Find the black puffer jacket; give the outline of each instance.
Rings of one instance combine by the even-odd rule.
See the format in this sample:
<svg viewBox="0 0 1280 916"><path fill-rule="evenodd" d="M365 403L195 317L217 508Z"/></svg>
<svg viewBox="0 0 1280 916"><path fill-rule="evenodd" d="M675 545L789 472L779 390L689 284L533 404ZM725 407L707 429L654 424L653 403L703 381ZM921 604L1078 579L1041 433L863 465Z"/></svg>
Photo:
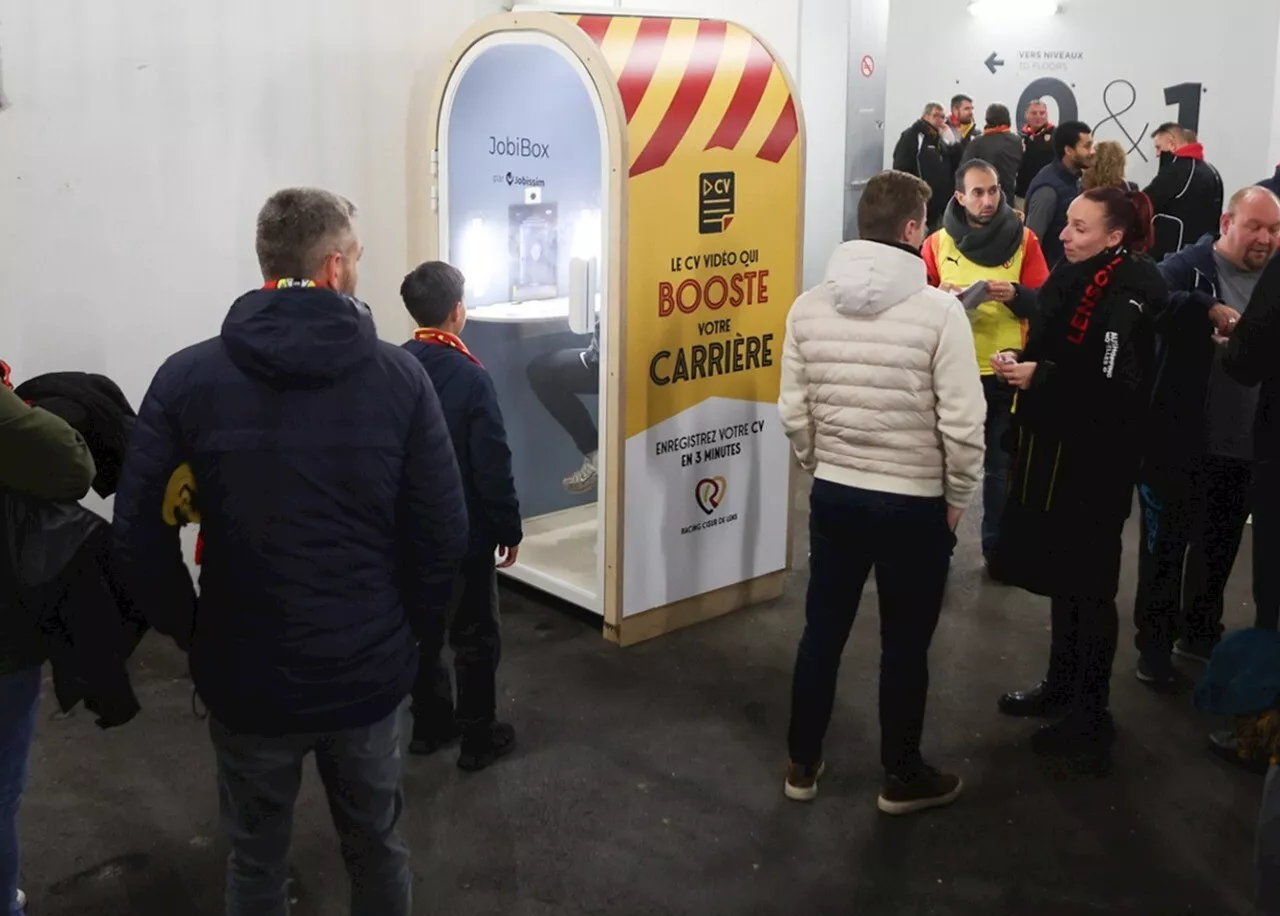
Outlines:
<svg viewBox="0 0 1280 916"><path fill-rule="evenodd" d="M1153 261L1122 249L1108 251L1082 264L1063 263L1040 291L1041 320L1035 324L1021 360L1038 364L1030 390L1018 393L1012 429L1009 499L992 564L1002 578L1037 594L1114 598L1119 585L1120 535L1130 510L1148 418L1155 349L1154 318L1164 309L1168 290Z"/></svg>

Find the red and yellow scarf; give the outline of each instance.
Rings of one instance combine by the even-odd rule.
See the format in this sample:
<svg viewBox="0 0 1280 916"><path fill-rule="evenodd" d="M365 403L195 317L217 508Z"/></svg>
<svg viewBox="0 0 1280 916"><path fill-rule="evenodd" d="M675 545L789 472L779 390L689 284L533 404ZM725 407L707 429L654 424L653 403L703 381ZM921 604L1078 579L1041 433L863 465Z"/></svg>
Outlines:
<svg viewBox="0 0 1280 916"><path fill-rule="evenodd" d="M460 352L479 367L483 368L483 364L472 354L460 338L451 333L433 328L419 328L414 333L414 339L424 343L449 347Z"/></svg>

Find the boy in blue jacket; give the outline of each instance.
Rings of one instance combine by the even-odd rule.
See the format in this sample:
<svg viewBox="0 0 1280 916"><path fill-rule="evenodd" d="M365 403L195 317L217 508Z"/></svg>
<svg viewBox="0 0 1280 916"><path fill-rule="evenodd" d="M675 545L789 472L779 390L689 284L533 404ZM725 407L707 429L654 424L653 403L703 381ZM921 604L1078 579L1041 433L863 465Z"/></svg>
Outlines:
<svg viewBox="0 0 1280 916"><path fill-rule="evenodd" d="M470 546L454 586L454 602L449 628L457 685L456 704L448 670L440 657L423 658L413 697L414 732L410 752L427 756L462 736L458 767L472 772L483 769L515 750L514 728L496 721L496 670L501 653L496 578L496 569L514 565L523 533L502 414L490 375L458 337L466 321L463 274L455 268L440 261L421 264L404 279L400 295L419 328L403 347L422 363L433 383L445 415L463 482L470 525Z"/></svg>

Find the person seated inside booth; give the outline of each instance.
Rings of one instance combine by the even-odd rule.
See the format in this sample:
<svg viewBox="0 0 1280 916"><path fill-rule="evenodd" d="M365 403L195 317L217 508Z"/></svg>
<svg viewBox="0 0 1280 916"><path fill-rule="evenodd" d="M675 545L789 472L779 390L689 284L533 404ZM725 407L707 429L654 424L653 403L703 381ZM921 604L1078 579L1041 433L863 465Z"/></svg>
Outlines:
<svg viewBox="0 0 1280 916"><path fill-rule="evenodd" d="M598 474L598 431L589 411L580 399L580 395L599 395L599 323L597 319L588 348L564 349L541 355L532 360L526 370L531 387L539 401L571 438L584 458L581 467L563 480L564 489L573 494L586 494L596 489Z"/></svg>
<svg viewBox="0 0 1280 916"><path fill-rule="evenodd" d="M409 752L421 755L431 754L462 736L458 767L470 771L483 769L515 750L515 729L496 720L496 670L501 652L496 579L496 568L508 568L516 563L522 536L521 516L512 471L512 460L496 391L489 374L458 336L466 323L465 278L457 268L442 262L427 262L408 274L401 285L401 298L419 328L404 348L422 363L439 397L461 474L468 512L470 545L454 585L448 632L457 682L456 700L450 677L438 650L423 655L413 693L414 730Z"/></svg>

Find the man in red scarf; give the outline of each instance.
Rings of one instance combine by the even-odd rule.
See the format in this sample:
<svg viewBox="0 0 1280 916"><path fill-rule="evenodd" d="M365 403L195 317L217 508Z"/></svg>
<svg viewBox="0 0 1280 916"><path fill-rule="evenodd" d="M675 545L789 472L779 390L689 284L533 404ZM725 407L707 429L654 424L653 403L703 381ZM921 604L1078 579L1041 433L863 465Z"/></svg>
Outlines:
<svg viewBox="0 0 1280 916"><path fill-rule="evenodd" d="M1017 205L1023 206L1029 188L1036 175L1055 160L1053 141L1055 126L1050 120L1047 106L1042 99L1034 99L1029 104L1025 112L1025 123L1021 133L1024 152L1016 187L1016 197L1023 200Z"/></svg>

